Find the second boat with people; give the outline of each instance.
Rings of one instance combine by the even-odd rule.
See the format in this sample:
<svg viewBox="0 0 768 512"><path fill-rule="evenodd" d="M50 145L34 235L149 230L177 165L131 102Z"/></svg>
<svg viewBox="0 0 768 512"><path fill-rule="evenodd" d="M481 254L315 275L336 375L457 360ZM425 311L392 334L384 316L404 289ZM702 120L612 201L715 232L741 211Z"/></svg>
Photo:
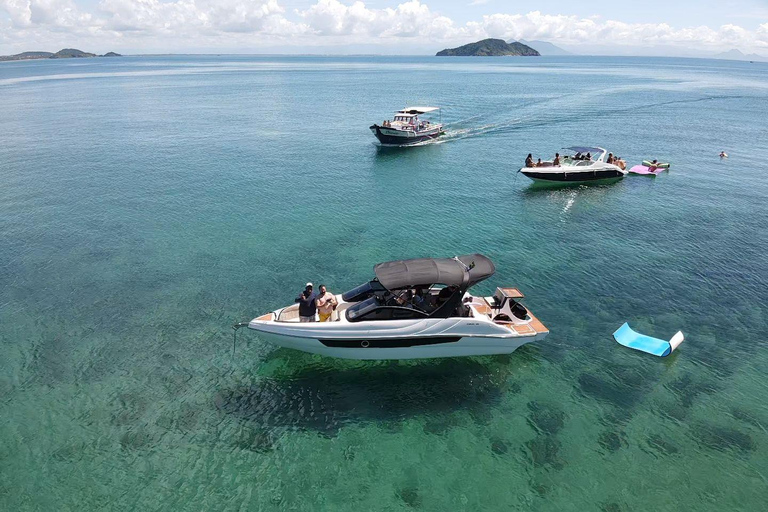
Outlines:
<svg viewBox="0 0 768 512"><path fill-rule="evenodd" d="M392 121L386 120L380 124L374 124L369 128L383 146L407 146L434 139L444 134L442 122L434 122L418 116L439 113L440 107L410 106L396 112Z"/></svg>
<svg viewBox="0 0 768 512"><path fill-rule="evenodd" d="M563 149L563 156L556 152L555 159L548 161L533 161L533 157L529 154L524 167L518 171L534 181L540 182L564 184L614 180L623 178L627 173L624 162L619 158L599 147L590 147L574 146Z"/></svg>

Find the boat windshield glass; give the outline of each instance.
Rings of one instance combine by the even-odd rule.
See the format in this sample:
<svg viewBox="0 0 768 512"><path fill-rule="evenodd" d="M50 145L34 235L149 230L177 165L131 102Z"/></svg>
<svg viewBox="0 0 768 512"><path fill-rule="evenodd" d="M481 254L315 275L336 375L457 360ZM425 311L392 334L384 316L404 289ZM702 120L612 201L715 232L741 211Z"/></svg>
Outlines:
<svg viewBox="0 0 768 512"><path fill-rule="evenodd" d="M375 297L371 297L350 307L346 311L347 319L350 321L355 321L370 312L379 307L379 300Z"/></svg>
<svg viewBox="0 0 768 512"><path fill-rule="evenodd" d="M358 302L368 297L369 295L378 291L385 291L385 288L376 280L367 282L352 289L342 294L342 299L346 302Z"/></svg>

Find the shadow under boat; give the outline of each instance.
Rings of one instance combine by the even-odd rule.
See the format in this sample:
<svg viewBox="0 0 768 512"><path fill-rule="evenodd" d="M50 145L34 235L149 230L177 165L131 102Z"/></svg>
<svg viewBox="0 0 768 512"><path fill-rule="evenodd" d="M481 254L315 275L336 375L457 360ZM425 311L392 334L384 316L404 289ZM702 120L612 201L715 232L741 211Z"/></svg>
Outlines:
<svg viewBox="0 0 768 512"><path fill-rule="evenodd" d="M509 372L518 365L531 364L518 358L504 362L509 371L498 372L498 363L482 358L447 359L409 364L388 363L325 364L303 365L296 371L288 375L261 378L248 385L220 390L215 397L215 406L220 410L250 423L257 428L268 430L311 430L327 436L335 436L344 425L373 422L388 425L415 417L441 418L443 422L453 412L466 411L475 419L487 418L504 393L518 389L519 385L508 380ZM273 352L273 357L285 356L284 350Z"/></svg>

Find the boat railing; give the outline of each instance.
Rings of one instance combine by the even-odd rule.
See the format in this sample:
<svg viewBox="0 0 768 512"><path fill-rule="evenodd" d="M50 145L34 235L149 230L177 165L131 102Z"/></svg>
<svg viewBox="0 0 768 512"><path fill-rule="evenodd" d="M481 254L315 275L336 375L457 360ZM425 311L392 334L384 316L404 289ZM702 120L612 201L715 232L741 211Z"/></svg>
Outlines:
<svg viewBox="0 0 768 512"><path fill-rule="evenodd" d="M396 124L393 122L384 127L405 131L410 131L416 133L420 133L418 132L433 130L439 126L437 125L426 121L423 125L419 125L415 126L404 123L399 122Z"/></svg>

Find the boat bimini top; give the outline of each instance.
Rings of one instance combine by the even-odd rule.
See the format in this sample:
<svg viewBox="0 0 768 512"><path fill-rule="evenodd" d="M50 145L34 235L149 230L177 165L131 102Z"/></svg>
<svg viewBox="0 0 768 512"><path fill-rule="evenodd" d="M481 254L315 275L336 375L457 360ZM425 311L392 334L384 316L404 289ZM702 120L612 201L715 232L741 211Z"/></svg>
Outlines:
<svg viewBox="0 0 768 512"><path fill-rule="evenodd" d="M451 258L426 258L390 261L375 265L374 270L376 278L343 294L342 299L346 302L358 303L347 309L347 319L352 322L358 321L370 316L375 310L386 310L382 314L401 314L416 318L447 318L453 316L461 304L464 295L470 287L494 274L495 267L491 260L479 253ZM410 297L415 291L417 295L427 293L436 294L436 303L428 307L417 307ZM402 297L408 297L407 307L402 307L405 301Z"/></svg>
<svg viewBox="0 0 768 512"><path fill-rule="evenodd" d="M428 285L438 283L450 286L461 286L465 289L493 275L495 271L495 267L491 260L480 254L475 254L449 258L425 258L393 261L381 263L374 266L374 272L379 282L388 290Z"/></svg>
<svg viewBox="0 0 768 512"><path fill-rule="evenodd" d="M397 114L404 114L419 115L428 113L440 110L440 107L416 106L409 106L398 111Z"/></svg>

